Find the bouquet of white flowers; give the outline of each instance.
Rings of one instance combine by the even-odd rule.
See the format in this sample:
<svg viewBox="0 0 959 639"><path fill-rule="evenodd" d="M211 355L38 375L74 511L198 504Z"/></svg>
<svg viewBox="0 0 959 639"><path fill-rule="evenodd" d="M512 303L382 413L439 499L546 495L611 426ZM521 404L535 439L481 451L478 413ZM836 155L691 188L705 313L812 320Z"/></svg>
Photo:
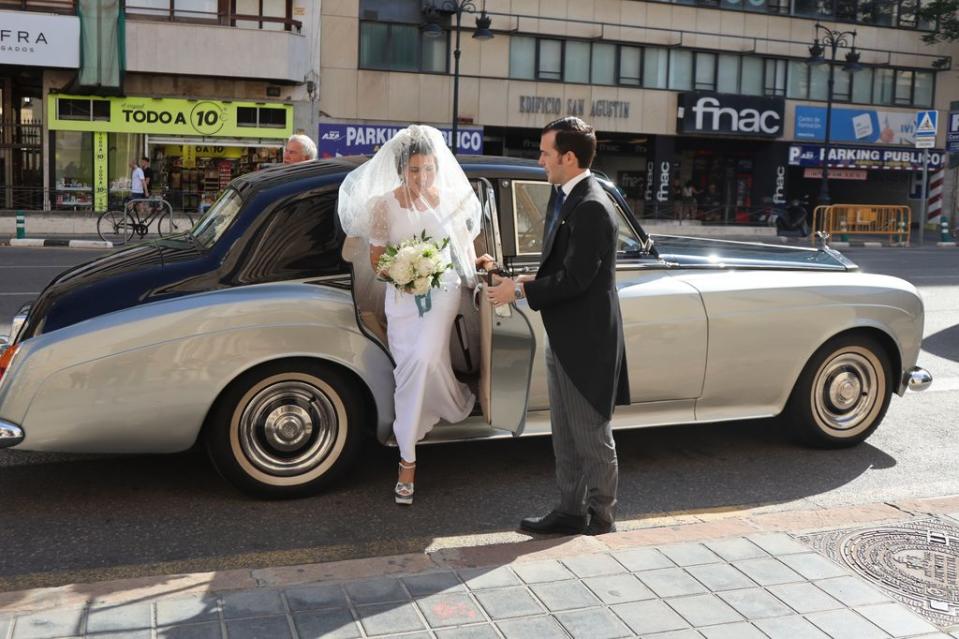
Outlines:
<svg viewBox="0 0 959 639"><path fill-rule="evenodd" d="M449 243L448 237L437 245L424 231L419 237L414 236L398 245L388 245L377 263L377 269L381 277L395 286L397 290L416 296L416 302L421 316L431 308L430 291L440 286L441 276L448 270L452 268L452 264L444 260L442 253Z"/></svg>

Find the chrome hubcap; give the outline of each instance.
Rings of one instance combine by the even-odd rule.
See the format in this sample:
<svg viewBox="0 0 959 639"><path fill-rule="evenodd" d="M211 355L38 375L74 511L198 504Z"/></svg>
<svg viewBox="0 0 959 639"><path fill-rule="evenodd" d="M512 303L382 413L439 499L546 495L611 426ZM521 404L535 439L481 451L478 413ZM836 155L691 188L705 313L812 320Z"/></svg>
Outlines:
<svg viewBox="0 0 959 639"><path fill-rule="evenodd" d="M874 407L880 396L881 372L869 358L857 352L839 353L820 368L813 387L814 409L821 421L829 428L838 430L849 431L859 426Z"/></svg>
<svg viewBox="0 0 959 639"><path fill-rule="evenodd" d="M261 390L252 398L244 409L239 421L239 438L241 447L250 462L260 470L273 475L290 476L306 473L324 461L336 441L340 425L333 404L325 393L317 387L303 381L287 381L273 384Z"/></svg>

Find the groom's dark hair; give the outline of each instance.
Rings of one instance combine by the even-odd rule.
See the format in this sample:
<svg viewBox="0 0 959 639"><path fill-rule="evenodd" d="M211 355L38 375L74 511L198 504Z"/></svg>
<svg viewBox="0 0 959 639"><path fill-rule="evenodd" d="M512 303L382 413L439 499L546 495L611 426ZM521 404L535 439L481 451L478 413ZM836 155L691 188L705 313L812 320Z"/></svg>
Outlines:
<svg viewBox="0 0 959 639"><path fill-rule="evenodd" d="M543 128L542 135L552 131L556 131L555 146L561 156L568 152L573 152L580 168L589 168L595 156L597 143L594 128L577 117L569 116L552 121Z"/></svg>
<svg viewBox="0 0 959 639"><path fill-rule="evenodd" d="M433 146L429 140L425 138L414 138L406 145L402 147L396 158L396 167L398 175L402 175L411 158L416 155L428 155L434 157L434 163L438 164Z"/></svg>

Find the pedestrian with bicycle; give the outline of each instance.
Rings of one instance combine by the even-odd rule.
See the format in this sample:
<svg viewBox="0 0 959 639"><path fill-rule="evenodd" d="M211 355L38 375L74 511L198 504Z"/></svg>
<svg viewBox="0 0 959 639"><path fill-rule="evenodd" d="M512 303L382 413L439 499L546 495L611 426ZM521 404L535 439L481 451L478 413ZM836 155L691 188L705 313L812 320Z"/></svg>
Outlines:
<svg viewBox="0 0 959 639"><path fill-rule="evenodd" d="M149 197L149 194L153 186L153 173L150 160L146 155L140 159L140 164L143 174L144 189L143 190L145 197Z"/></svg>
<svg viewBox="0 0 959 639"><path fill-rule="evenodd" d="M136 160L130 160L131 176L131 184L130 195L127 200L127 204L130 200L137 199L141 199L147 196L146 184L144 172Z"/></svg>

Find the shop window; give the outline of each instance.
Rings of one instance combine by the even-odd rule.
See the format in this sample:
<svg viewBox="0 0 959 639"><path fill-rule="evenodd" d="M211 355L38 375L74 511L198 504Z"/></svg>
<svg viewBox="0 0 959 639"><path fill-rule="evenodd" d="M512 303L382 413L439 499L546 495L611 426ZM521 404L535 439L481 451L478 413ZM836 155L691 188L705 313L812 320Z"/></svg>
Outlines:
<svg viewBox="0 0 959 639"><path fill-rule="evenodd" d="M809 66L804 60L791 60L788 64L788 84L787 97L795 99L807 99L809 94Z"/></svg>
<svg viewBox="0 0 959 639"><path fill-rule="evenodd" d="M88 121L110 121L110 102L106 100L63 98L58 98L57 105L58 119Z"/></svg>
<svg viewBox="0 0 959 639"><path fill-rule="evenodd" d="M664 48L646 47L643 52L643 69L642 80L644 88L652 88L661 89L666 88L667 84L668 52Z"/></svg>
<svg viewBox="0 0 959 639"><path fill-rule="evenodd" d="M740 88L740 92L745 95L763 95L764 72L763 67L764 62L763 59L755 56L744 56L742 59L742 66Z"/></svg>
<svg viewBox="0 0 959 639"><path fill-rule="evenodd" d="M275 281L348 273L348 265L343 262L340 251L343 239L342 231L338 228L336 208L337 192L333 191L307 197L301 197L281 207L270 216L270 221L260 233L243 264L242 271L237 274L237 281L244 284Z"/></svg>
<svg viewBox="0 0 959 639"><path fill-rule="evenodd" d="M131 193L132 171L131 162L138 162L143 154L143 136L138 134L131 134L109 133L108 138L108 165L109 195L111 199L111 206L122 206L122 199ZM158 186L156 182L157 171L154 169L154 177L149 186L151 190Z"/></svg>
<svg viewBox="0 0 959 639"><path fill-rule="evenodd" d="M820 65L813 65L809 66L809 90L808 99L826 101L828 97L829 64L822 64Z"/></svg>
<svg viewBox="0 0 959 639"><path fill-rule="evenodd" d="M641 84L642 77L641 66L642 51L639 47L622 46L620 49L619 83L624 85L637 86ZM651 51L647 48L647 57Z"/></svg>
<svg viewBox="0 0 959 639"><path fill-rule="evenodd" d="M873 69L868 67L858 70L852 77L852 101L857 103L866 104L872 103L873 73Z"/></svg>
<svg viewBox="0 0 959 639"><path fill-rule="evenodd" d="M891 104L893 101L894 77L894 70L886 68L878 68L874 70L874 77L872 102L876 104Z"/></svg>
<svg viewBox="0 0 959 639"><path fill-rule="evenodd" d="M615 73L616 65L616 46L611 44L592 44L591 73L591 81L595 84L611 85L616 83ZM636 84L638 84L638 63L637 66L637 73Z"/></svg>
<svg viewBox="0 0 959 639"><path fill-rule="evenodd" d="M714 91L716 87L716 55L712 53L700 52L695 52L695 81L694 88L698 91Z"/></svg>
<svg viewBox="0 0 959 639"><path fill-rule="evenodd" d="M896 70L895 92L895 96L894 100L896 105L909 105L912 101L912 89L914 73L913 71Z"/></svg>
<svg viewBox="0 0 959 639"><path fill-rule="evenodd" d="M779 59L764 59L765 70L764 77L764 91L765 95L774 96L785 96L787 87L787 61Z"/></svg>
<svg viewBox="0 0 959 639"><path fill-rule="evenodd" d="M848 102L851 98L852 73L848 72L837 66L834 70L834 83L833 96L836 101Z"/></svg>
<svg viewBox="0 0 959 639"><path fill-rule="evenodd" d="M718 57L718 63L716 89L722 93L739 93L740 60L740 56L728 54L720 54Z"/></svg>
<svg viewBox="0 0 959 639"><path fill-rule="evenodd" d="M914 105L918 107L931 107L933 103L934 84L935 76L933 72L915 71Z"/></svg>
<svg viewBox="0 0 959 639"><path fill-rule="evenodd" d="M254 107L237 107L237 125L244 127L257 127L257 109Z"/></svg>
<svg viewBox="0 0 959 639"><path fill-rule="evenodd" d="M693 73L693 53L687 50L671 49L669 52L669 88L676 90L690 90L692 87Z"/></svg>
<svg viewBox="0 0 959 639"><path fill-rule="evenodd" d="M360 68L405 71L446 72L445 52L447 48L448 33L444 32L443 37L432 40L421 33L418 25L393 23L371 22L362 22L360 28ZM438 50L443 51L443 55L437 55Z"/></svg>
<svg viewBox="0 0 959 639"><path fill-rule="evenodd" d="M510 39L510 77L517 79L535 79L536 39L532 37L512 36Z"/></svg>
<svg viewBox="0 0 959 639"><path fill-rule="evenodd" d="M86 208L92 206L93 192L93 132L56 131L54 138L54 177L55 207L60 208Z"/></svg>
<svg viewBox="0 0 959 639"><path fill-rule="evenodd" d="M562 48L563 42L560 40L552 40L542 39L538 40L537 71L537 78L545 80L562 80Z"/></svg>
<svg viewBox="0 0 959 639"><path fill-rule="evenodd" d="M567 41L565 44L564 67L564 81L571 83L580 83L584 84L589 83L590 77L590 44L586 42L576 41Z"/></svg>

